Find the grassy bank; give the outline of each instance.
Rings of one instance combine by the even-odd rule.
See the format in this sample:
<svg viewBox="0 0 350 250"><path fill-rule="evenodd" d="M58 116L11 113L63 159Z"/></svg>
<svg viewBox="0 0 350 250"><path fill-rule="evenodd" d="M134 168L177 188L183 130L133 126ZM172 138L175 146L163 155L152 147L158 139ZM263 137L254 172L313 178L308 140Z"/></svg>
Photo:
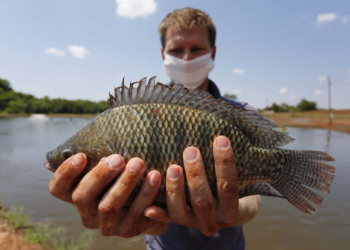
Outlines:
<svg viewBox="0 0 350 250"><path fill-rule="evenodd" d="M27 216L23 214L23 208L17 206L13 209L9 210L2 206L1 201L0 202L0 225L2 234L0 238L0 249L6 249L10 250L19 249L32 249L39 250L43 249L58 250L88 250L92 242L92 236L91 232L87 231L78 237L75 237L64 228L50 223L34 223Z"/></svg>
<svg viewBox="0 0 350 250"><path fill-rule="evenodd" d="M277 124L281 126L290 126L308 128L316 128L336 130L336 131L350 133L350 110L333 110L333 117L332 124L329 124L329 114L327 110L318 110L316 111L290 112L281 112L270 114L263 114L272 120Z"/></svg>

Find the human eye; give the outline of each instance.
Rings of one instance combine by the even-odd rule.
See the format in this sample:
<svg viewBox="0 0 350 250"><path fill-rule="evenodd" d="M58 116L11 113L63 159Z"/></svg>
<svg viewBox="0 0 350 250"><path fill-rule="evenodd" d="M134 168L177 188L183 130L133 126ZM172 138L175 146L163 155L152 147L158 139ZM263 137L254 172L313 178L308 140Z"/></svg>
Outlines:
<svg viewBox="0 0 350 250"><path fill-rule="evenodd" d="M193 52L201 52L205 49L204 48L198 47L194 47L190 50Z"/></svg>
<svg viewBox="0 0 350 250"><path fill-rule="evenodd" d="M169 52L172 53L181 53L182 52L181 49L177 48L172 48L174 49L170 49Z"/></svg>

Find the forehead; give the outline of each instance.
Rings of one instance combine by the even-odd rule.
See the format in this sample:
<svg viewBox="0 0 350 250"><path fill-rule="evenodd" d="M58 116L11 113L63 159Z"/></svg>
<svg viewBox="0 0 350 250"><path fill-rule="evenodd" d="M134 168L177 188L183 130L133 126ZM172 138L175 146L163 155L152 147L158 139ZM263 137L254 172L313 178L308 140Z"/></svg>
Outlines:
<svg viewBox="0 0 350 250"><path fill-rule="evenodd" d="M207 29L205 27L199 26L190 29L186 28L178 27L174 26L170 26L167 30L165 39L166 43L165 42L165 47L174 46L185 46L190 45L188 46L195 45L210 46Z"/></svg>

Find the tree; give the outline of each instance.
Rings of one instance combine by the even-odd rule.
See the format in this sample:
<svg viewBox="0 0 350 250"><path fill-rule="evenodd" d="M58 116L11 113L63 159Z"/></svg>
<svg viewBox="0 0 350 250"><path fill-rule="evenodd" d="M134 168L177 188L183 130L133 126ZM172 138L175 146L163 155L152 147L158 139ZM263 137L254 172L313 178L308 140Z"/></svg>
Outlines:
<svg viewBox="0 0 350 250"><path fill-rule="evenodd" d="M24 100L20 99L16 99L9 102L5 110L4 109L5 113L16 114L21 114L25 113L27 105L27 104Z"/></svg>
<svg viewBox="0 0 350 250"><path fill-rule="evenodd" d="M226 94L222 95L226 98L230 99L237 100L237 95L235 94L224 93Z"/></svg>
<svg viewBox="0 0 350 250"><path fill-rule="evenodd" d="M6 91L8 92L4 92L0 93L0 112L1 112L6 109L10 102L16 100L20 99L19 98L17 93L13 91Z"/></svg>
<svg viewBox="0 0 350 250"><path fill-rule="evenodd" d="M9 82L7 80L0 78L0 93L3 92L13 91L12 90L12 89Z"/></svg>
<svg viewBox="0 0 350 250"><path fill-rule="evenodd" d="M306 99L302 99L300 103L297 105L297 109L300 111L312 110L316 110L317 108L317 106L316 102L307 101Z"/></svg>

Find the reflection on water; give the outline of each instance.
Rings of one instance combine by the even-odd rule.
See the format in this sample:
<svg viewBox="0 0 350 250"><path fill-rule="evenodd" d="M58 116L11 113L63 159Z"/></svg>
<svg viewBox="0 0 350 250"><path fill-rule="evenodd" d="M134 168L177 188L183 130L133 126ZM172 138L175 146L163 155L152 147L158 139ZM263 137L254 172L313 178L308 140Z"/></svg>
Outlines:
<svg viewBox="0 0 350 250"><path fill-rule="evenodd" d="M325 148L325 151L327 154L329 149L331 137L331 131L329 128L327 131L327 140Z"/></svg>
<svg viewBox="0 0 350 250"><path fill-rule="evenodd" d="M322 194L325 199L321 206L316 207L317 212L309 217L290 205L286 200L263 197L261 210L255 219L244 227L248 250L261 249L349 249L350 243L350 197L348 193L350 189L350 174L349 161L350 135L338 132L316 129L287 128L287 133L297 140L285 147L289 149L308 149L326 151L337 160L333 163L336 168L335 179L330 189L331 195ZM56 118L46 121L37 121L26 118L18 118L16 119L0 120L0 198L4 200L5 205L18 204L25 207L25 211L38 221L50 220L65 226L73 231L83 231L79 216L73 206L53 198L48 191L48 185L53 174L44 168L43 163L45 159L46 152L57 146L89 122L91 119L80 119ZM103 238L96 230L95 239L95 249L107 250L112 249L144 249L143 236L130 239L121 239L117 237Z"/></svg>

